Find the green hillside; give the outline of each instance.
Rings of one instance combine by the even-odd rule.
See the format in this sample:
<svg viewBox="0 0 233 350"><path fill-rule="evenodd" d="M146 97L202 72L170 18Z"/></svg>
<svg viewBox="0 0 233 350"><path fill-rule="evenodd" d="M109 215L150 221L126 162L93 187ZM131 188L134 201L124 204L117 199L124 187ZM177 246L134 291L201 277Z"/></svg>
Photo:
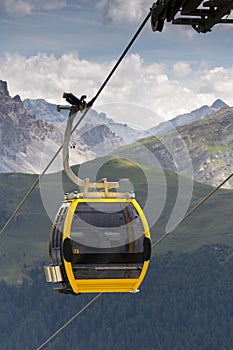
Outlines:
<svg viewBox="0 0 233 350"><path fill-rule="evenodd" d="M199 182L213 186L219 185L233 170L232 158L233 152L233 121L233 107L225 107L210 115L197 121L175 128L157 137L152 136L123 147L115 151L114 154L123 155L132 159L137 158L141 163L152 154L160 163L163 168L177 173L177 163L180 172L184 174L188 167L191 158L192 163L194 179ZM230 189L233 189L233 179L231 178L225 186ZM189 152L185 155L185 149Z"/></svg>
<svg viewBox="0 0 233 350"><path fill-rule="evenodd" d="M30 269L37 264L49 263L48 245L51 222L44 209L41 201L39 188L37 187L9 227L1 237L0 252L0 278L10 282L20 282L23 276L27 276ZM233 245L232 213L233 192L228 190L221 190L212 198L189 219L156 248L156 253L164 253L170 250L186 251L193 250L205 244L212 244L221 243L227 245ZM118 158L112 159L105 157L86 163L87 174L94 174L94 169L99 168L98 178L106 177L110 180L114 181L128 178L133 184L137 199L143 208L147 198L148 184L143 167L139 168L135 163L131 163L127 160ZM0 174L0 223L2 227L6 221L35 179L36 175L12 174ZM166 203L163 211L157 223L152 229L152 240L154 241L163 234L177 195L177 175L165 171L167 190ZM191 205L195 204L210 191L211 187L195 183ZM158 188L154 200L155 202L162 200L159 183L159 170L149 169L150 183ZM45 185L51 192L56 191L58 184L53 174L45 176ZM63 176L64 192L74 190L74 186ZM56 202L55 207L60 205Z"/></svg>

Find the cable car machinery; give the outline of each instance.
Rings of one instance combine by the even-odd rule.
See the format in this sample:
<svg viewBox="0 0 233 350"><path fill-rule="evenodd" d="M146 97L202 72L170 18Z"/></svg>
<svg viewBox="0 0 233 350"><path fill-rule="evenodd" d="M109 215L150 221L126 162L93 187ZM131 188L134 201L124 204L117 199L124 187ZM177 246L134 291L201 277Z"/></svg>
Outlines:
<svg viewBox="0 0 233 350"><path fill-rule="evenodd" d="M175 25L189 25L193 27L198 33L205 33L209 32L214 25L218 23L223 24L233 24L233 19L229 18L222 18L225 16L229 16L231 11L233 8L233 0L211 0L207 1L197 0L157 0L153 5L151 11L151 26L153 31L163 31L164 21L170 22ZM175 16L179 13L178 17L176 19Z"/></svg>

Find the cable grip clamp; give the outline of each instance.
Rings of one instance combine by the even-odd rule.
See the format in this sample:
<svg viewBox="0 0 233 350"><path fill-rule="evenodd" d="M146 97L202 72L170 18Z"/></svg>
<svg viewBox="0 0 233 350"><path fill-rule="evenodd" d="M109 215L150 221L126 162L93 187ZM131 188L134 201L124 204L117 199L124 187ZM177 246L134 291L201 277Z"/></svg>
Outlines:
<svg viewBox="0 0 233 350"><path fill-rule="evenodd" d="M73 110L78 112L79 111L83 112L85 109L89 107L89 104L84 100L88 97L86 95L82 95L81 98L76 97L76 96L71 93L64 92L63 94L63 98L72 106L64 105L66 106L58 105L57 106L57 111L59 112L62 110Z"/></svg>

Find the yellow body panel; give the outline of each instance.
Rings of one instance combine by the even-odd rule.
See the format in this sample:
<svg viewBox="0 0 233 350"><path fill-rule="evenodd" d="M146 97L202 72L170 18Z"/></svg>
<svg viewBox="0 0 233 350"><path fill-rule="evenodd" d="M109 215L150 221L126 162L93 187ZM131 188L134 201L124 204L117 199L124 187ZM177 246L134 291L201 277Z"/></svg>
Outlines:
<svg viewBox="0 0 233 350"><path fill-rule="evenodd" d="M137 291L143 280L147 271L149 265L149 261L145 261L139 278L135 279L130 278L118 279L91 279L87 280L75 279L72 268L72 264L64 259L64 265L65 269L70 285L72 289L75 294L81 293L104 292L137 292ZM79 199L73 199L67 215L64 227L63 242L65 238L70 237L70 233L73 217L78 203L83 202L103 202L107 203L114 202L131 202L136 209L138 213L142 223L144 231L145 237L150 237L150 233L147 221L143 212L141 208L135 199L111 198L83 199L77 198Z"/></svg>

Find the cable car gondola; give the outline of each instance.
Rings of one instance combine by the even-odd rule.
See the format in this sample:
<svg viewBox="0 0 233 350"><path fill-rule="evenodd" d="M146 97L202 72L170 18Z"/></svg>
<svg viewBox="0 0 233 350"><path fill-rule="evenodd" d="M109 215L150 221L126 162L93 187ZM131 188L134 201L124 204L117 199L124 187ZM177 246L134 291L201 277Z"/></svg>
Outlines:
<svg viewBox="0 0 233 350"><path fill-rule="evenodd" d="M73 121L78 109L71 106L64 139L63 152L63 159L64 169L69 178L84 191L66 194L63 202L52 225L49 248L50 252L51 264L44 267L47 282L59 282L61 286L54 291L67 294L75 294L93 292L137 292L147 272L151 253L151 244L149 228L144 214L136 200L134 193L123 193L111 190L119 187L118 182L108 182L106 178L98 182L90 182L89 179L82 180L77 177L69 166L69 142Z"/></svg>
<svg viewBox="0 0 233 350"><path fill-rule="evenodd" d="M80 198L78 193L68 195L58 212L51 231L50 250L52 265L46 267L47 281L60 282L62 286L56 291L64 293L108 292L136 292L142 282L147 270L149 263L151 248L149 229L144 214L131 193L131 198Z"/></svg>

